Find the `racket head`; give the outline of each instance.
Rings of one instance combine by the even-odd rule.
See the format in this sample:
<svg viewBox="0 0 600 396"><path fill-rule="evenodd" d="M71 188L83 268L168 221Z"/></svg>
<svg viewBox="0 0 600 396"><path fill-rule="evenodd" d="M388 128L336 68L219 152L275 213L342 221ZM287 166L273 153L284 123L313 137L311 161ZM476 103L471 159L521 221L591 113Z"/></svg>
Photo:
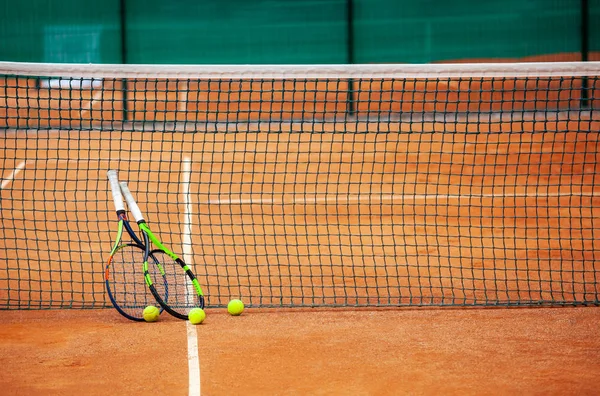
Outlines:
<svg viewBox="0 0 600 396"><path fill-rule="evenodd" d="M188 315L191 309L196 308L204 308L205 304L205 300L198 282L190 269L185 270L186 264L179 258L175 259L161 249L155 249L150 253L150 257L154 257L162 266L153 265L150 259L147 266L147 273L152 282L149 286L156 300L163 309L173 316L183 320L188 320ZM164 282L160 281L162 279L166 280ZM155 282L158 278L159 282Z"/></svg>
<svg viewBox="0 0 600 396"><path fill-rule="evenodd" d="M153 294L148 288L145 281L143 267L145 252L145 247L138 244L129 243L118 246L110 256L105 269L105 287L110 300L115 309L123 316L134 321L144 321L143 310L148 306L157 306L162 314L163 309L157 302ZM167 292L166 277L157 277L157 283L162 293ZM160 265L156 257L151 254L148 258L148 267L153 268Z"/></svg>

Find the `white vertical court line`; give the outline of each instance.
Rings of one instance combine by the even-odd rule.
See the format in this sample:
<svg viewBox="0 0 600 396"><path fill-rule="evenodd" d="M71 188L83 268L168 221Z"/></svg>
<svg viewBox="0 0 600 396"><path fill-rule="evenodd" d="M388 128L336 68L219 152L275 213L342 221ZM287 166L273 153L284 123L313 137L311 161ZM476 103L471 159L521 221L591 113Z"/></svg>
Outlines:
<svg viewBox="0 0 600 396"><path fill-rule="evenodd" d="M183 233L182 237L183 251L183 260L187 263L191 263L192 255L192 244L191 237L192 233L191 224L192 219L191 200L189 189L191 170L191 159L188 157L184 157L182 167L182 192L184 207ZM189 396L199 396L201 393L200 370L196 326L187 321L188 360L189 376ZM189 282L185 284L187 288L186 293L188 300L192 298L194 291L190 289L191 286Z"/></svg>
<svg viewBox="0 0 600 396"><path fill-rule="evenodd" d="M90 113L90 116L94 105L102 99L103 95L103 91L101 88L99 91L92 95L92 96L88 104L88 105L81 109L81 113L80 116L83 120L85 114Z"/></svg>
<svg viewBox="0 0 600 396"><path fill-rule="evenodd" d="M189 87L188 83L186 80L184 89L180 91L179 96L179 103L178 110L184 112L188 111L187 110L188 94Z"/></svg>
<svg viewBox="0 0 600 396"><path fill-rule="evenodd" d="M18 173L25 167L26 163L26 161L22 161L22 162L18 164L16 168L13 170L9 176L2 180L2 182L0 185L0 189L3 189L7 187Z"/></svg>
<svg viewBox="0 0 600 396"><path fill-rule="evenodd" d="M192 231L192 218L191 199L189 190L191 169L191 161L189 157L184 157L182 167L182 191L184 207L183 231L182 238L183 259L187 264L192 263L192 243L191 239ZM190 304L193 303L195 292L191 283L187 282L186 285L186 303Z"/></svg>
<svg viewBox="0 0 600 396"><path fill-rule="evenodd" d="M189 396L200 396L201 394L200 371L197 336L196 326L187 321L186 328L187 326L188 354L189 380Z"/></svg>

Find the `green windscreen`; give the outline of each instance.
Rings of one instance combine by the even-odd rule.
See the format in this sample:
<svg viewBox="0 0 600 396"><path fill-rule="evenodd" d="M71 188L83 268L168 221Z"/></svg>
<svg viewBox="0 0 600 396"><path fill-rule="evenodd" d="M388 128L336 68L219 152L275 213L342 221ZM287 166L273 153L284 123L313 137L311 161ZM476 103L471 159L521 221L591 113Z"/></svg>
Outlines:
<svg viewBox="0 0 600 396"><path fill-rule="evenodd" d="M600 60L600 23L597 22L600 21L600 1L596 0L591 2L589 9L589 17L588 15L589 23L589 46L590 52L589 60Z"/></svg>
<svg viewBox="0 0 600 396"><path fill-rule="evenodd" d="M600 1L560 0L492 0L481 2L466 0L447 1L435 0L410 1L404 0L259 0L255 1L185 0L170 1L110 0L73 1L28 0L18 1L0 0L0 60L47 62L197 64L296 64L319 63L410 63L476 60L539 60L550 61L582 59L582 16L587 15L589 59L597 59L600 44Z"/></svg>
<svg viewBox="0 0 600 396"><path fill-rule="evenodd" d="M514 0L495 0L480 2L461 0L446 2L428 0L415 2L384 0L354 0L355 58L355 63L386 62L421 63L444 60L501 58L516 58L546 54L577 53L580 49L580 1Z"/></svg>
<svg viewBox="0 0 600 396"><path fill-rule="evenodd" d="M92 0L88 1L64 0L57 1L45 0L27 1L0 1L0 60L40 62L82 63L121 63L121 41L119 0Z"/></svg>
<svg viewBox="0 0 600 396"><path fill-rule="evenodd" d="M199 1L189 0L170 2L159 0L128 0L126 12L127 62L132 63L205 63L230 64L257 63L346 63L346 29L345 0L248 1L241 0L225 1Z"/></svg>

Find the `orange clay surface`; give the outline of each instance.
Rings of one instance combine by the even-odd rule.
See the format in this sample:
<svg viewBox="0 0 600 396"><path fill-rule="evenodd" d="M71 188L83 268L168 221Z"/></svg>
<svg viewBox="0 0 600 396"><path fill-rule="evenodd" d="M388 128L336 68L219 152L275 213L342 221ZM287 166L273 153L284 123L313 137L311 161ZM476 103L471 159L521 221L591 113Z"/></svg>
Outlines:
<svg viewBox="0 0 600 396"><path fill-rule="evenodd" d="M231 317L222 311L209 310L207 320L197 328L199 348L202 395L300 394L381 395L412 394L579 394L595 394L600 384L600 339L597 335L600 308L548 308L544 309L425 309L353 311L347 310L248 310L240 317ZM112 310L62 311L6 311L0 319L0 385L1 394L88 395L188 395L188 372L186 324L167 318L153 324L133 323L121 318Z"/></svg>

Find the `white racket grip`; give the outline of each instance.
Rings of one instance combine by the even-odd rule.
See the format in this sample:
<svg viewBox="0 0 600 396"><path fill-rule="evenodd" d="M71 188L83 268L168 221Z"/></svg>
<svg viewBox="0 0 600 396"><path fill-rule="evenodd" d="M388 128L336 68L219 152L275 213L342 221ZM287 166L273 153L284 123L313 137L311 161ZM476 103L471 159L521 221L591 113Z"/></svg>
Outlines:
<svg viewBox="0 0 600 396"><path fill-rule="evenodd" d="M145 221L143 216L137 204L130 191L126 182L120 182L120 188L124 196L128 206L136 222Z"/></svg>
<svg viewBox="0 0 600 396"><path fill-rule="evenodd" d="M125 210L122 193L119 185L118 178L116 170L108 170L107 174L113 198L115 208L117 212Z"/></svg>

